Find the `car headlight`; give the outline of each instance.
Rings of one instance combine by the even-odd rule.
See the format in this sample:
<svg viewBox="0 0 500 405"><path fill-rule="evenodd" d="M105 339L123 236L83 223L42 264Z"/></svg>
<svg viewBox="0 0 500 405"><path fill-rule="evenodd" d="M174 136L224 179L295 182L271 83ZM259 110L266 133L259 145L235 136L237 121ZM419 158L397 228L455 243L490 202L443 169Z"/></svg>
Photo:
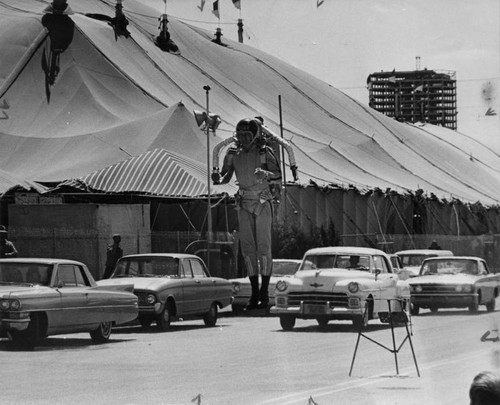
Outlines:
<svg viewBox="0 0 500 405"><path fill-rule="evenodd" d="M468 293L473 292L473 286L471 285L464 285L463 288L463 292Z"/></svg>
<svg viewBox="0 0 500 405"><path fill-rule="evenodd" d="M348 285L348 291L351 293L356 293L360 290L359 285L357 282L350 282Z"/></svg>
<svg viewBox="0 0 500 405"><path fill-rule="evenodd" d="M411 285L410 288L410 292L415 292L417 293L422 292L422 289L421 285Z"/></svg>
<svg viewBox="0 0 500 405"><path fill-rule="evenodd" d="M280 292L284 292L287 288L288 286L285 280L279 280L276 285L276 290Z"/></svg>
<svg viewBox="0 0 500 405"><path fill-rule="evenodd" d="M5 311L17 311L21 308L21 304L19 300L15 299L11 300L5 299L0 301L0 310Z"/></svg>
<svg viewBox="0 0 500 405"><path fill-rule="evenodd" d="M21 308L21 304L19 300L15 299L10 301L10 310L16 311L20 309Z"/></svg>
<svg viewBox="0 0 500 405"><path fill-rule="evenodd" d="M9 308L9 300L0 300L0 310L5 311L7 311Z"/></svg>
<svg viewBox="0 0 500 405"><path fill-rule="evenodd" d="M457 285L455 288L456 292L461 292L464 288L465 287L461 285Z"/></svg>
<svg viewBox="0 0 500 405"><path fill-rule="evenodd" d="M154 294L148 294L146 297L146 302L151 305L155 303L156 302L156 298Z"/></svg>
<svg viewBox="0 0 500 405"><path fill-rule="evenodd" d="M233 282L232 285L232 289L234 294L240 293L238 292L241 290L241 286L240 283L236 282Z"/></svg>

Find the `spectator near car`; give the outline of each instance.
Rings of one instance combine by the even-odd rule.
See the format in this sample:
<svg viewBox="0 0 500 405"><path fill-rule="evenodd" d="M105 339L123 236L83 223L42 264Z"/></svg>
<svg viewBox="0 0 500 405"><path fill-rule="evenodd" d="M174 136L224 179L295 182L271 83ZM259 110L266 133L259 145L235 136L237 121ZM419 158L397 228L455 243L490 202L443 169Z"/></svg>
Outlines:
<svg viewBox="0 0 500 405"><path fill-rule="evenodd" d="M120 245L121 241L121 235L115 233L112 238L114 242L107 246L107 253L105 266L105 270L103 275L103 279L106 279L110 277L118 260L123 256L123 251Z"/></svg>
<svg viewBox="0 0 500 405"><path fill-rule="evenodd" d="M470 401L470 405L500 405L500 374L486 371L485 371L477 374L474 378L470 386L469 393Z"/></svg>
<svg viewBox="0 0 500 405"><path fill-rule="evenodd" d="M7 239L8 237L8 233L5 227L6 226L0 226L0 258L8 258L17 257L18 253L18 252L14 245L11 241Z"/></svg>

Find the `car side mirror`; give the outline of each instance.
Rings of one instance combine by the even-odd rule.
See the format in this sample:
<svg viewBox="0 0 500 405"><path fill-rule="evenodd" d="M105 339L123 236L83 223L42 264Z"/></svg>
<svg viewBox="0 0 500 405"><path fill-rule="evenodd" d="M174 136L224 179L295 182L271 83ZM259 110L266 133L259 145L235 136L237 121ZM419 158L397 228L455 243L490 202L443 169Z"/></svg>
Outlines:
<svg viewBox="0 0 500 405"><path fill-rule="evenodd" d="M379 269L375 269L375 278L376 280L379 275L380 275L382 271Z"/></svg>
<svg viewBox="0 0 500 405"><path fill-rule="evenodd" d="M56 287L56 288L60 289L60 288L64 287L64 282L60 280L58 282L57 280Z"/></svg>

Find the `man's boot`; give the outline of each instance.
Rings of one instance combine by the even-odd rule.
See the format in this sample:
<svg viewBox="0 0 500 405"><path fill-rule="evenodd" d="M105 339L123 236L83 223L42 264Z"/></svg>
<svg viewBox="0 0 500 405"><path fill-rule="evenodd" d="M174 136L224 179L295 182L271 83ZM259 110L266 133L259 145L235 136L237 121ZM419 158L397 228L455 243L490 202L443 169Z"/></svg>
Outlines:
<svg viewBox="0 0 500 405"><path fill-rule="evenodd" d="M246 311L251 310L257 309L258 308L259 296L259 279L258 275L254 276L249 276L249 278L251 286L252 293L249 301L245 308Z"/></svg>
<svg viewBox="0 0 500 405"><path fill-rule="evenodd" d="M269 304L268 287L269 289L270 276L264 276L263 274L261 285L259 297L260 301L258 308L264 309L268 309L267 308Z"/></svg>

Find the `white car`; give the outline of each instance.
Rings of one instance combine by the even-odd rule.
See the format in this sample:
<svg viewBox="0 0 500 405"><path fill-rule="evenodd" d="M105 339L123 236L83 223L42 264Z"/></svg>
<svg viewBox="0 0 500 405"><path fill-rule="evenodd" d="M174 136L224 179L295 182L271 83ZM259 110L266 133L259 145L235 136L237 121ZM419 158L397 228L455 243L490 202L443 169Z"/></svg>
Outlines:
<svg viewBox="0 0 500 405"><path fill-rule="evenodd" d="M380 312L387 313L390 305L392 311L403 311L410 296L408 281L401 281L393 270L389 256L384 252L378 249L358 247L323 247L309 250L305 254L301 266L292 278L279 280L276 285L275 296L275 305L271 309L271 313L279 316L281 325L284 330L294 329L296 319L315 319L322 328L331 320L351 320L355 327L361 329L367 326L370 319L377 319Z"/></svg>
<svg viewBox="0 0 500 405"><path fill-rule="evenodd" d="M411 315L418 315L420 308L429 308L434 314L440 308L467 308L472 312L476 314L480 305L485 305L488 312L495 311L496 299L500 293L500 274L491 273L485 260L479 257L471 256L450 256L448 257L437 257L426 259L421 266L419 277L412 278L409 282L411 295Z"/></svg>
<svg viewBox="0 0 500 405"><path fill-rule="evenodd" d="M403 269L399 274L400 279L406 279L418 276L421 266L423 262L426 258L444 256L453 256L454 254L450 250L417 249L407 250L395 252L400 258Z"/></svg>
<svg viewBox="0 0 500 405"><path fill-rule="evenodd" d="M274 292L276 283L282 278L292 277L296 272L301 264L302 260L292 259L273 259L273 268L268 290L269 294L269 304L274 306ZM248 277L240 278L230 279L233 289L233 295L234 299L232 305L232 312L237 315L242 313L244 308L250 299L251 295L251 285Z"/></svg>

